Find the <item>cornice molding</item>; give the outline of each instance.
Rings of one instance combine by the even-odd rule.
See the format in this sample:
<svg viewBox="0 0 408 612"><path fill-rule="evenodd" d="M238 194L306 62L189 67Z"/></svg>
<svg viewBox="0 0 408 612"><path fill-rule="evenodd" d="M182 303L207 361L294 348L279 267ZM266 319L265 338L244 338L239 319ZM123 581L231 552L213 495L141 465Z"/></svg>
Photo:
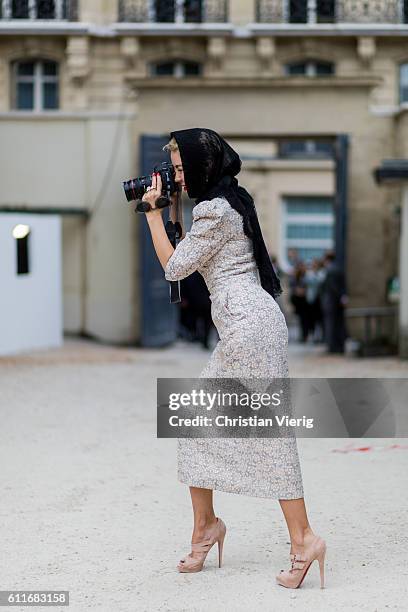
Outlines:
<svg viewBox="0 0 408 612"><path fill-rule="evenodd" d="M252 36L265 36L269 35L274 36L321 36L325 37L340 36L388 36L392 37L401 36L408 36L408 24L356 24L352 23L332 24L321 24L317 25L311 24L280 24L251 23L247 25L247 29Z"/></svg>
<svg viewBox="0 0 408 612"><path fill-rule="evenodd" d="M222 87L227 88L275 88L275 87L292 89L293 88L330 88L370 88L378 86L382 83L382 78L377 76L327 77L286 77L278 76L238 78L220 77L194 77L176 78L158 77L140 78L128 71L125 79L133 86L142 89L180 88L187 89L218 88Z"/></svg>
<svg viewBox="0 0 408 612"><path fill-rule="evenodd" d="M329 37L338 36L391 37L408 37L408 24L354 24L350 23L338 24L299 24L275 23L271 24L259 23L250 23L245 26L237 26L231 23L215 23L187 24L115 22L107 25L102 25L86 22L82 22L34 20L0 20L0 35L52 35L56 36L77 35L87 35L91 37L119 37L123 36L154 37L180 36L185 37L231 37L235 38L280 37Z"/></svg>

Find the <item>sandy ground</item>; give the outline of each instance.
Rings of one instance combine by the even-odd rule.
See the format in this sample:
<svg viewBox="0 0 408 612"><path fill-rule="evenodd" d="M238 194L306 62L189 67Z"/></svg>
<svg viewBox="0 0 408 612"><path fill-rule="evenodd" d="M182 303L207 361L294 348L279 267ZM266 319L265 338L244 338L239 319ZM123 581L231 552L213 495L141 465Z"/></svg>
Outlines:
<svg viewBox="0 0 408 612"><path fill-rule="evenodd" d="M158 611L312 611L362 610L367 611L406 610L408 598L407 527L407 492L408 440L385 439L359 440L335 439L298 439L309 516L313 529L327 539L326 590L319 589L318 562L312 566L300 590L287 590L275 584L275 573L288 566L289 542L278 502L216 492L216 512L225 520L228 530L224 548L224 567L217 569L215 547L209 554L204 571L194 575L179 574L174 570L179 558L189 551L192 522L188 489L176 480L176 440L157 440L155 429L156 376L196 376L210 354L199 347L183 343L160 350L113 348L70 338L63 348L0 359L1 460L1 590L70 590L70 608L52 608L79 612L90 610L111 612ZM408 376L408 363L393 358L358 360L339 356L325 357L315 348L291 346L291 376Z"/></svg>

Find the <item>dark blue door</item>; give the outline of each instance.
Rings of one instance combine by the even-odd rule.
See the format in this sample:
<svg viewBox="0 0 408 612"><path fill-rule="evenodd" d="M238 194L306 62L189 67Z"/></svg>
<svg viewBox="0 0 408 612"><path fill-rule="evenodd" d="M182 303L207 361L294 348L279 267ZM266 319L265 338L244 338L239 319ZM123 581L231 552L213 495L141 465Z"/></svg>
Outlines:
<svg viewBox="0 0 408 612"><path fill-rule="evenodd" d="M154 248L149 228L144 215L137 213L140 217L139 224L140 257L141 265L140 283L141 301L141 345L148 347L159 347L170 343L177 338L178 306L170 303L170 286L164 275L164 271L159 261ZM150 174L155 166L163 161L169 161L169 155L162 150L163 146L169 141L168 137L143 135L140 142L141 175ZM163 220L165 224L168 219L168 208L163 213Z"/></svg>

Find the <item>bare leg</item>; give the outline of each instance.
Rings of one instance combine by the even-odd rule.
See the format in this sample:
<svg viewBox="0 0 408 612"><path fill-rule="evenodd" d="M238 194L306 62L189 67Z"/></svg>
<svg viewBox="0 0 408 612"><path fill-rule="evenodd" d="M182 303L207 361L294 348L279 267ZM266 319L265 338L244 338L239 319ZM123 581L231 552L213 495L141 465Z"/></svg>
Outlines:
<svg viewBox="0 0 408 612"><path fill-rule="evenodd" d="M190 487L190 491L194 517L194 526L192 538L192 543L197 543L204 539L206 531L216 523L216 518L213 506L213 490L194 487Z"/></svg>
<svg viewBox="0 0 408 612"><path fill-rule="evenodd" d="M286 500L279 500L287 525L291 542L291 548L290 553L299 553L303 552L303 547L308 545L315 535L310 526L303 497L298 499Z"/></svg>

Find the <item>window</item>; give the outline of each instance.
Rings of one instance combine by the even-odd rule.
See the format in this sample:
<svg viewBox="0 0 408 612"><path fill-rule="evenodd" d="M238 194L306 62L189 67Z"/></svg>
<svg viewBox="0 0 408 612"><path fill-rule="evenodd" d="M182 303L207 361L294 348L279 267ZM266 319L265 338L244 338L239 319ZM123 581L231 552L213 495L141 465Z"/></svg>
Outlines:
<svg viewBox="0 0 408 612"><path fill-rule="evenodd" d="M283 140L279 142L279 157L284 158L333 158L333 146L331 142L308 139L303 139L301 140Z"/></svg>
<svg viewBox="0 0 408 612"><path fill-rule="evenodd" d="M153 21L160 22L181 23L185 22L190 23L199 23L203 21L203 4L202 0L156 0L152 3Z"/></svg>
<svg viewBox="0 0 408 612"><path fill-rule="evenodd" d="M292 76L302 75L311 77L318 76L329 76L334 74L334 64L330 62L323 61L317 60L308 60L306 61L289 63L285 65L285 74Z"/></svg>
<svg viewBox="0 0 408 612"><path fill-rule="evenodd" d="M133 22L144 23L148 22L159 23L174 23L178 24L183 23L226 23L228 19L229 0L118 0L119 6L119 20L123 22Z"/></svg>
<svg viewBox="0 0 408 612"><path fill-rule="evenodd" d="M334 249L334 206L332 198L317 196L292 196L284 198L283 204L282 245L282 260L285 266L289 266L288 255L288 250L296 249L300 259L306 262L318 257L322 257L327 249Z"/></svg>
<svg viewBox="0 0 408 612"><path fill-rule="evenodd" d="M31 60L29 61L19 61L14 63L12 67L14 85L13 88L13 93L12 108L19 110L27 110L36 111L57 109L59 105L58 78L58 66L56 62L52 61Z"/></svg>
<svg viewBox="0 0 408 612"><path fill-rule="evenodd" d="M400 64L399 75L399 103L401 104L408 101L408 63Z"/></svg>
<svg viewBox="0 0 408 612"><path fill-rule="evenodd" d="M335 0L286 0L285 6L287 17L286 21L290 23L331 23L335 22L335 14L336 4Z"/></svg>
<svg viewBox="0 0 408 612"><path fill-rule="evenodd" d="M199 76L202 72L202 65L196 62L179 60L180 61L163 62L159 62L151 65L151 72L152 76L171 76L176 78L180 78L192 76Z"/></svg>
<svg viewBox="0 0 408 612"><path fill-rule="evenodd" d="M0 17L6 19L67 19L67 0L0 0Z"/></svg>
<svg viewBox="0 0 408 612"><path fill-rule="evenodd" d="M30 226L23 224L17 224L13 229L12 234L16 241L16 269L17 275L29 273L29 246Z"/></svg>

